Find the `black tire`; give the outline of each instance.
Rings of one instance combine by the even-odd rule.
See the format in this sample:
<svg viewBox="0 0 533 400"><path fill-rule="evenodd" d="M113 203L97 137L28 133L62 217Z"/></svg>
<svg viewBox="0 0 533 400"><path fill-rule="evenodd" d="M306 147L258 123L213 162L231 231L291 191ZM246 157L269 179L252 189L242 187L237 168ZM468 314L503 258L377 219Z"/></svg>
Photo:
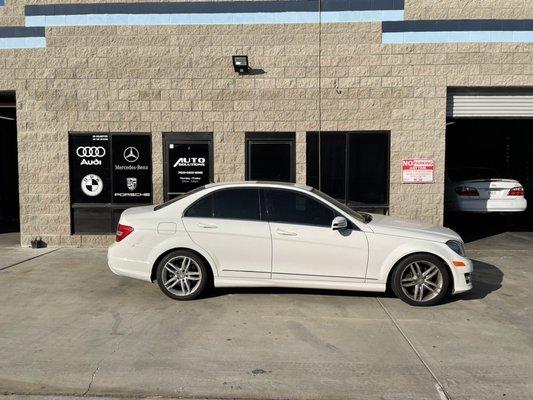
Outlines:
<svg viewBox="0 0 533 400"><path fill-rule="evenodd" d="M408 304L415 306L430 306L440 303L448 294L448 290L451 283L450 273L446 265L437 257L430 254L415 254L407 257L398 263L392 274L391 281L392 290L396 296ZM417 262L420 269L427 267L426 271L431 270L430 274L436 271L431 266L437 267L438 271L435 276L435 282L430 278L431 282L423 283L418 274L414 275L411 268L412 264ZM437 294L427 288L429 287L435 291L435 284L441 287ZM422 292L423 300L414 300L415 293L417 299L420 294L420 289ZM412 285L409 287L402 287L402 279L406 280L405 285ZM414 286L418 286L418 292L414 292ZM416 272L417 267L413 267ZM422 282L419 284L414 284L417 282ZM423 294L425 290L427 294Z"/></svg>
<svg viewBox="0 0 533 400"><path fill-rule="evenodd" d="M210 268L203 259L193 252L185 250L176 250L168 254L159 262L156 275L158 284L162 292L167 296L175 300L191 300L200 296L205 290L210 278L208 268ZM199 271L199 280L193 282L198 282L188 294L179 294L183 288L188 288L184 283L183 287L181 281L185 279L184 275L182 279L177 274L173 275L168 268L172 269L168 262L177 265L186 258L192 260L191 265L194 269ZM175 282L175 286L168 288L163 282L167 282L168 286ZM190 286L192 281L187 280ZM171 280L176 277L176 281Z"/></svg>

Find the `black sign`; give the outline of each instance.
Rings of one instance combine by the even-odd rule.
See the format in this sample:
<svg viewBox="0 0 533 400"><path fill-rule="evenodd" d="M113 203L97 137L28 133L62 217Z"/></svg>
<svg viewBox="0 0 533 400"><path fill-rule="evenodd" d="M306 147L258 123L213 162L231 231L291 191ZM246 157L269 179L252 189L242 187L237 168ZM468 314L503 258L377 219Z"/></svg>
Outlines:
<svg viewBox="0 0 533 400"><path fill-rule="evenodd" d="M112 170L113 190L112 201L115 203L152 203L152 181L151 158L151 139L149 135L113 135L112 140Z"/></svg>
<svg viewBox="0 0 533 400"><path fill-rule="evenodd" d="M195 143L168 143L168 192L170 198L177 194L187 192L210 182L209 149L209 144L205 142L199 142Z"/></svg>
<svg viewBox="0 0 533 400"><path fill-rule="evenodd" d="M110 136L105 134L78 134L70 136L69 145L71 201L74 203L109 203L111 199L110 175L109 173L111 156L110 151Z"/></svg>

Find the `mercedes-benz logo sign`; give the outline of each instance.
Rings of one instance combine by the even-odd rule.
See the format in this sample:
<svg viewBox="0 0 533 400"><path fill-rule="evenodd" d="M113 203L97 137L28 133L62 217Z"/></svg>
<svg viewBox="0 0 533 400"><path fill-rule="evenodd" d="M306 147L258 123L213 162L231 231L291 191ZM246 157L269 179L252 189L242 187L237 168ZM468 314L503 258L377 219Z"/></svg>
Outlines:
<svg viewBox="0 0 533 400"><path fill-rule="evenodd" d="M77 156L81 158L85 157L90 158L88 157L100 158L104 157L106 153L106 151L104 147L98 146L87 146L83 147L77 147L76 152Z"/></svg>
<svg viewBox="0 0 533 400"><path fill-rule="evenodd" d="M123 155L125 160L131 163L132 163L138 160L139 156L139 151L134 147L127 147L124 151Z"/></svg>

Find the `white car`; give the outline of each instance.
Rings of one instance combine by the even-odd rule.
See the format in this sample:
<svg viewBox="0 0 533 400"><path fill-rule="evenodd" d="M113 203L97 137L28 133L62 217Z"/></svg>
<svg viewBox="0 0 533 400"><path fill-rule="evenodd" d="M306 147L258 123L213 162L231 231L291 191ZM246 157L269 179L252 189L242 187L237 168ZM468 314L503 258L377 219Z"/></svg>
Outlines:
<svg viewBox="0 0 533 400"><path fill-rule="evenodd" d="M132 208L125 211L120 218L116 242L108 250L108 265L115 274L158 283L162 291L171 298L181 300L194 299L208 286L221 287L291 287L384 292L390 287L399 298L412 305L433 305L449 294L471 290L472 261L465 257L462 239L453 231L446 228L384 216L356 212L320 191L304 185L264 182L243 182L227 184L208 184L161 205Z"/></svg>
<svg viewBox="0 0 533 400"><path fill-rule="evenodd" d="M451 168L446 171L446 186L445 201L447 211L456 212L487 213L497 212L500 213L521 212L526 210L527 206L527 201L524 196L524 188L519 182L513 179L507 179L499 177L500 175L494 170L487 168L480 168L465 167L461 168Z"/></svg>

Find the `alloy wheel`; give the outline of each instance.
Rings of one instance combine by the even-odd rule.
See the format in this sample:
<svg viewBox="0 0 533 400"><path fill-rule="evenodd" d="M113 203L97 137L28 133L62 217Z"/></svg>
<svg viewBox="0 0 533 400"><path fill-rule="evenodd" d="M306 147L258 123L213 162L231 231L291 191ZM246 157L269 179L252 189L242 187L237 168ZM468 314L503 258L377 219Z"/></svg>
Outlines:
<svg viewBox="0 0 533 400"><path fill-rule="evenodd" d="M196 261L187 256L177 256L167 261L163 268L161 275L163 285L169 292L179 297L188 296L198 290L202 277L202 271Z"/></svg>
<svg viewBox="0 0 533 400"><path fill-rule="evenodd" d="M417 261L409 264L403 269L400 282L403 293L412 300L418 302L426 302L436 297L442 290L444 283L444 278L439 268L433 263L426 261Z"/></svg>

